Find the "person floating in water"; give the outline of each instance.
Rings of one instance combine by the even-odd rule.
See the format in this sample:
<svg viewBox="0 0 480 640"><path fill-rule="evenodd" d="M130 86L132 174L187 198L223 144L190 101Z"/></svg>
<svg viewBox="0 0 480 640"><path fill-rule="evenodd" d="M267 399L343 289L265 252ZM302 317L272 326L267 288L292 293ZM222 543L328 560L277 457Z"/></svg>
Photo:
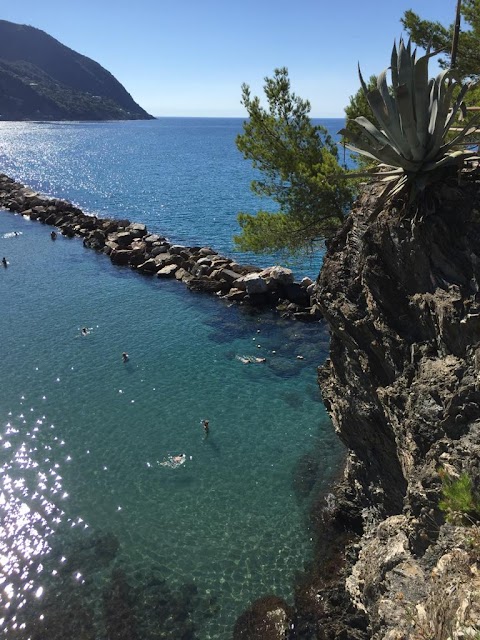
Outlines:
<svg viewBox="0 0 480 640"><path fill-rule="evenodd" d="M237 355L236 358L237 359L244 364L255 363L262 363L266 362L266 358L264 357L247 356L243 356Z"/></svg>
<svg viewBox="0 0 480 640"><path fill-rule="evenodd" d="M129 359L129 357L127 353L125 352L123 352L122 355L122 360L125 364Z"/></svg>
<svg viewBox="0 0 480 640"><path fill-rule="evenodd" d="M209 434L209 421L204 419L204 420L201 421L202 426L204 430L205 436L206 438Z"/></svg>
<svg viewBox="0 0 480 640"><path fill-rule="evenodd" d="M168 458L162 462L157 463L161 466L172 468L176 468L184 464L186 460L186 455L184 452L183 454L171 456L168 456Z"/></svg>
<svg viewBox="0 0 480 640"><path fill-rule="evenodd" d="M87 327L83 327L81 331L81 334L84 336L88 335L89 331L88 331Z"/></svg>
<svg viewBox="0 0 480 640"><path fill-rule="evenodd" d="M6 258L7 257L3 257L2 259L2 263L5 268L6 268L8 264Z"/></svg>
<svg viewBox="0 0 480 640"><path fill-rule="evenodd" d="M52 230L50 235L52 240L56 240L57 236L56 232Z"/></svg>

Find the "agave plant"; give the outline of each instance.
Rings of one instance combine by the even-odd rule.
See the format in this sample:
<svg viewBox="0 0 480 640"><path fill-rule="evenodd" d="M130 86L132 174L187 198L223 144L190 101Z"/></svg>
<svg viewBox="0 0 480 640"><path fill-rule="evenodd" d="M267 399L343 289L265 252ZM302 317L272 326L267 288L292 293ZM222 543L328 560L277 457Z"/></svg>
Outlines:
<svg viewBox="0 0 480 640"><path fill-rule="evenodd" d="M427 51L426 55L417 58L416 49L412 54L410 40L406 46L401 38L398 49L394 43L391 59L391 90L387 85L387 69L378 76L377 88L369 91L359 69L360 83L379 126L375 126L365 117L355 117L356 131L342 129L339 133L350 143L346 147L381 163L369 175L379 177L387 183L385 193L389 198L409 190L412 199L435 176L439 169L452 165L462 166L464 161L475 156L474 152L468 149L458 149L458 145L475 130L472 121L457 135L451 139L446 139L447 134L463 106L463 99L471 84L460 85L454 78L451 70L444 70L434 79L428 79L428 59L437 54ZM460 86L460 90L453 103L455 89Z"/></svg>

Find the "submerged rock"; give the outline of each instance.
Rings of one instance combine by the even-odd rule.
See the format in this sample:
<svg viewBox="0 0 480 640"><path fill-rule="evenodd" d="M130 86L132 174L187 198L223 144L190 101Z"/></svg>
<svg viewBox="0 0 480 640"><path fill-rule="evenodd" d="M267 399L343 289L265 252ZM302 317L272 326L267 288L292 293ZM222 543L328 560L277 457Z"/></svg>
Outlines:
<svg viewBox="0 0 480 640"><path fill-rule="evenodd" d="M233 634L233 640L285 640L292 624L292 616L293 610L284 600L275 596L266 596L255 601L248 610L241 615L236 622Z"/></svg>

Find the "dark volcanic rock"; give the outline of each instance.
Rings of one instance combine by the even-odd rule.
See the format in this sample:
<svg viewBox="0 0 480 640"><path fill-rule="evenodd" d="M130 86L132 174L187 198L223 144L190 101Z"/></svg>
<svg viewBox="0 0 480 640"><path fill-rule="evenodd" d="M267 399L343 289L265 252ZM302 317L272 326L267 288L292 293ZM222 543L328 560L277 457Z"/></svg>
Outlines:
<svg viewBox="0 0 480 640"><path fill-rule="evenodd" d="M349 450L343 494L362 516L363 535L342 579L347 594L359 612L368 614L371 638L395 640L412 636L422 623L417 605L428 610L426 637L437 637L429 624L444 615L460 630L474 615L474 592L479 590L467 568L460 577L438 578L448 565L455 547L445 542L446 523L438 505L441 493L440 466L454 477L465 471L472 479L474 487L480 487L480 321L480 183L472 181L458 187L452 179L452 185L436 184L427 196L435 204L430 215L402 215L393 208L375 216L376 199L374 188L367 191L357 204L342 230L329 247L319 280L317 300L331 331L330 357L320 371L319 378L324 400L338 433ZM451 611L446 612L447 593L453 589L458 596ZM454 543L461 546L459 531ZM437 592L437 602L430 601Z"/></svg>

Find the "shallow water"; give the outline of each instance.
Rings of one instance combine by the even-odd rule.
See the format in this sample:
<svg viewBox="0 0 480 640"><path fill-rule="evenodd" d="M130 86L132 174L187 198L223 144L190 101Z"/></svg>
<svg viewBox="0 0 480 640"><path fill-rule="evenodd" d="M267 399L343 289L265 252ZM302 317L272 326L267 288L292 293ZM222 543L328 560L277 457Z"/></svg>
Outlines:
<svg viewBox="0 0 480 640"><path fill-rule="evenodd" d="M2 470L0 492L2 585L0 615L4 636L10 638L119 638L174 638L229 639L234 621L252 599L273 592L291 601L293 577L310 557L310 535L304 524L310 496L328 486L342 453L323 406L316 383L316 367L326 358L329 335L318 325L302 325L268 314L254 314L213 297L191 293L178 283L148 278L112 265L107 258L83 247L79 239L50 241L49 227L0 211L0 255L8 257L9 266L0 270L0 463ZM314 480L297 475L300 459L312 450L321 464ZM173 469L159 464L170 456L186 453L186 463ZM266 357L266 363L244 365L236 356ZM205 439L200 420L210 419L210 435ZM129 353L129 362L122 363L122 351Z"/></svg>

